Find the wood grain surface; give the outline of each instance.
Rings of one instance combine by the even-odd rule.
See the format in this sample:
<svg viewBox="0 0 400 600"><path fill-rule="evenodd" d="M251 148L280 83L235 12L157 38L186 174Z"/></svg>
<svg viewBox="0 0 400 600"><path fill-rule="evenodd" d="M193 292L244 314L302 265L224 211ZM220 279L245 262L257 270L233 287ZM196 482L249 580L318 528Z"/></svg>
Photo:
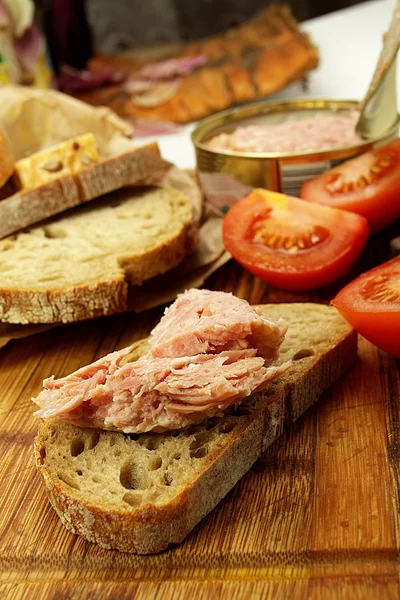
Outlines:
<svg viewBox="0 0 400 600"><path fill-rule="evenodd" d="M33 462L32 444L37 427L30 398L39 391L43 378L52 374L60 376L147 335L161 315L162 308L138 315L129 314L65 326L12 342L0 351L0 598L15 599L179 599L203 598L208 599L347 598L364 600L399 597L400 504L399 491L400 428L400 362L359 339L359 357L354 368L322 396L320 402L289 428L274 445L269 448L212 513L207 516L180 545L155 556L135 556L101 549L66 531L49 504ZM252 277L231 260L208 280L206 287L231 291L253 303L315 300L327 303L344 281L312 294L294 294L277 290ZM391 232L372 238L360 263L347 279L387 257Z"/></svg>

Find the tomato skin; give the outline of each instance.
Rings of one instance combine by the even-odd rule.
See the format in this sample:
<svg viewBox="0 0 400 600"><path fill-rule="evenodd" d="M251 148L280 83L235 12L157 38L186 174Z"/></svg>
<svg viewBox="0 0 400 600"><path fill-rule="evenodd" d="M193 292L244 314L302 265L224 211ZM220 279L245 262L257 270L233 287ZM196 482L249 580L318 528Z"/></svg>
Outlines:
<svg viewBox="0 0 400 600"><path fill-rule="evenodd" d="M344 209L361 215L367 218L371 233L379 232L400 218L400 138L382 147L366 153L347 161L315 178L303 183L301 190L300 197L305 200ZM341 177L343 182L361 182L357 189L332 193L327 189L332 179ZM367 175L371 180L370 184L363 176ZM381 167L389 162L389 166ZM376 174L377 169L382 171Z"/></svg>
<svg viewBox="0 0 400 600"><path fill-rule="evenodd" d="M357 332L378 347L390 354L400 358L400 257L397 257L361 275L342 289L332 301L332 303L342 315Z"/></svg>
<svg viewBox="0 0 400 600"><path fill-rule="evenodd" d="M337 209L311 204L293 197L286 196L265 190L256 189L230 208L223 221L223 240L226 248L242 266L265 281L283 289L298 291L308 290L327 285L347 272L363 250L369 234L367 221L361 216ZM302 232L305 227L324 232L321 242L301 250L294 252L281 247L277 248L254 241L249 233L253 231L255 223L260 221L268 229L271 237L275 230L287 232L289 237L295 237L297 231ZM271 219L270 227L268 213Z"/></svg>

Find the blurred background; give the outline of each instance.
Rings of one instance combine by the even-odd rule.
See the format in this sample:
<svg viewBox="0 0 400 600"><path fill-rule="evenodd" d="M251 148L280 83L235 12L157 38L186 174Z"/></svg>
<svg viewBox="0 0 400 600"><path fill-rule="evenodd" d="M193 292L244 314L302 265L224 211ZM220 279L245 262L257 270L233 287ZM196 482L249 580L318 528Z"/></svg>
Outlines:
<svg viewBox="0 0 400 600"><path fill-rule="evenodd" d="M230 61L236 68L247 69L250 76L256 67L261 71L255 78L278 79L259 91L259 95L266 95L283 87L293 79L304 80L306 73L317 66L316 52L301 31L302 23L319 16L365 2L365 0L107 0L0 0L0 84L12 82L39 87L53 86L72 93L115 83L122 60L161 61L162 52L168 47L168 57L183 55L185 43L224 33L222 41L216 41L209 55L209 66L224 72L220 77L227 76L226 64ZM233 29L257 16L264 15L263 28L254 27L254 19L249 30L245 27L241 36L241 52L239 56L234 42L233 49L226 48L234 38ZM190 55L208 54L203 43L191 45ZM221 109L235 102L255 99L249 94L213 108ZM87 101L110 104L109 99L98 97ZM132 63L125 71L125 78L139 66ZM340 42L341 31L334 31L335 44ZM117 112L118 97L111 105ZM287 76L281 79L281 74L287 66ZM205 116L199 113L191 117ZM277 66L274 71L271 61Z"/></svg>
<svg viewBox="0 0 400 600"><path fill-rule="evenodd" d="M75 42L71 45L76 48L78 39L80 45L87 45L89 36L97 49L105 53L117 53L133 47L154 43L196 39L221 32L237 25L250 18L269 4L268 0L75 0L37 0L36 3L43 13L48 37L60 36L60 25L66 26L67 21L73 26ZM284 3L291 7L294 16L299 22L360 3L366 0L290 0Z"/></svg>

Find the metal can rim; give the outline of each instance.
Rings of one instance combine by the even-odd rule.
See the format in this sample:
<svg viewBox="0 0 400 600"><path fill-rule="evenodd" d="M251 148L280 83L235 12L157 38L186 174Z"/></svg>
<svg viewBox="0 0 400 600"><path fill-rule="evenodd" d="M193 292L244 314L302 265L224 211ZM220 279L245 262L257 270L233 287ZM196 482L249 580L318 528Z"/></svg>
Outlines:
<svg viewBox="0 0 400 600"><path fill-rule="evenodd" d="M360 102L356 100L344 99L314 98L283 100L278 102L270 101L263 101L229 109L217 113L200 121L191 134L191 138L196 149L216 155L257 160L262 159L277 160L283 163L292 163L313 162L327 160L338 160L368 151L380 143L384 143L394 137L399 125L399 115L391 131L383 136L369 139L359 143L346 146L317 150L290 152L249 152L223 151L210 148L203 140L211 134L215 129L230 125L236 122L249 118L282 112L316 110L359 110Z"/></svg>

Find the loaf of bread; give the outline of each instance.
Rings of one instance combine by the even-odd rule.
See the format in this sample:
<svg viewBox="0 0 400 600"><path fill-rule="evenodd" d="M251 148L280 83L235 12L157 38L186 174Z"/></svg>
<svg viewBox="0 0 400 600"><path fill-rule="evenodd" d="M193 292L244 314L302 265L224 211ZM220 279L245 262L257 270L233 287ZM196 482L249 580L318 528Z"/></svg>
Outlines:
<svg viewBox="0 0 400 600"><path fill-rule="evenodd" d="M129 284L140 285L145 281L174 267L195 247L197 240L197 226L193 220L193 209L189 200L174 188L125 188L63 214L17 234L0 240L0 320L11 323L42 323L69 322L126 311Z"/></svg>
<svg viewBox="0 0 400 600"><path fill-rule="evenodd" d="M171 433L130 435L114 432L80 428L61 419L41 420L35 443L35 457L38 470L44 482L51 503L64 525L71 531L105 548L113 548L132 553L153 553L163 551L169 544L181 542L192 529L228 492L253 464L264 450L282 433L284 426L295 420L318 399L321 393L348 370L356 356L357 341L355 333L333 307L304 303L292 304L264 305L261 310L272 319L277 320L282 317L289 325L276 365L292 359L292 367L270 384L268 388L247 398L237 407L230 410L222 417L214 417L199 425ZM136 344L131 358L135 359L148 349L144 340Z"/></svg>
<svg viewBox="0 0 400 600"><path fill-rule="evenodd" d="M98 155L94 139L91 134L87 134L21 160L16 163L16 178L21 188L0 202L0 239L26 227L115 190L121 189L125 186L138 184L165 169L165 163L161 157L157 143L153 143L138 147L133 147L130 151L105 157Z"/></svg>
<svg viewBox="0 0 400 600"><path fill-rule="evenodd" d="M4 185L14 172L14 163L12 151L8 140L4 134L0 130L0 188Z"/></svg>

